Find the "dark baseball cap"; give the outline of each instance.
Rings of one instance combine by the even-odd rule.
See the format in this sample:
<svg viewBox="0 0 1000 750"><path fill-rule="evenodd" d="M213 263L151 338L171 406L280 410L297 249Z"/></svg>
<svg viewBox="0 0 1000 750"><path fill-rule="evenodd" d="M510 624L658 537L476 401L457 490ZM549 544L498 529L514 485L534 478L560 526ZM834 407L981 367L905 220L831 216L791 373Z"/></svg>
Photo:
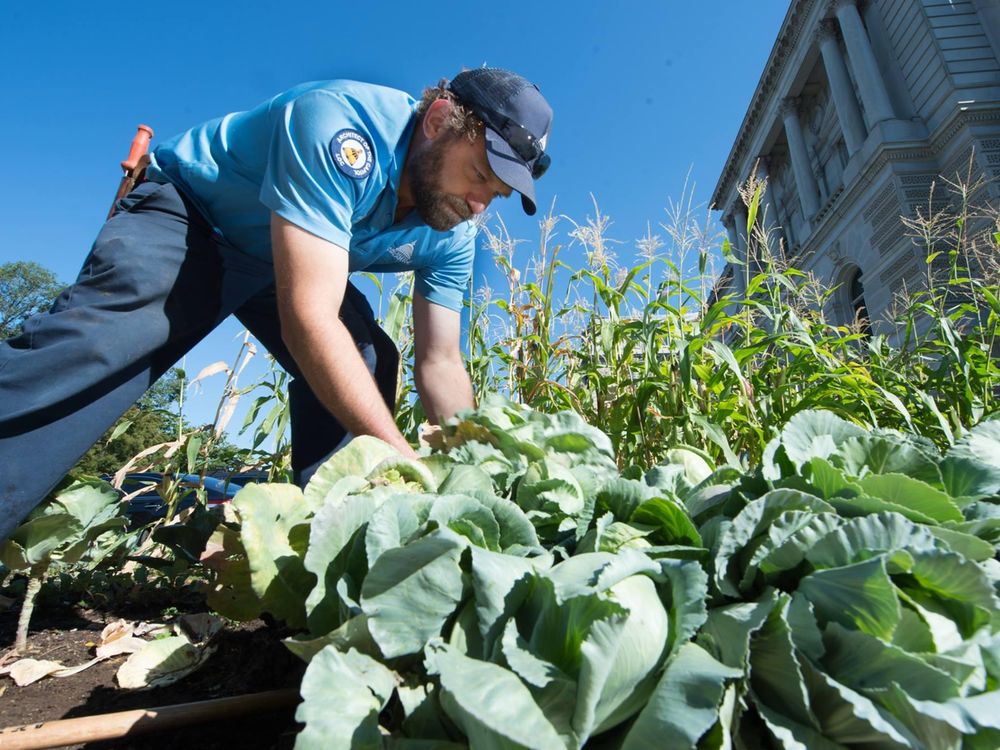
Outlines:
<svg viewBox="0 0 1000 750"><path fill-rule="evenodd" d="M503 69L482 67L461 72L448 84L448 89L485 124L486 151L491 168L499 179L521 194L523 207L528 216L536 213L534 181L546 171L550 163L550 156L545 152L552 119L552 110L536 86L517 74Z"/></svg>

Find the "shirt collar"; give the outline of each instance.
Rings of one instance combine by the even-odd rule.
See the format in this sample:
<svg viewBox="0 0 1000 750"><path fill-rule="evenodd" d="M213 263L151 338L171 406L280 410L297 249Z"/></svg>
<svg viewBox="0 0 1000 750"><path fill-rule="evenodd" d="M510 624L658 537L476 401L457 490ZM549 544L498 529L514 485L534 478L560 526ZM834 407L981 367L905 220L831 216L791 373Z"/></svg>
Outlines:
<svg viewBox="0 0 1000 750"><path fill-rule="evenodd" d="M417 118L416 109L418 103L414 103L410 118L402 132L397 144L387 171L387 187L391 192L391 209L394 214L397 205L401 177L406 158L415 129Z"/></svg>

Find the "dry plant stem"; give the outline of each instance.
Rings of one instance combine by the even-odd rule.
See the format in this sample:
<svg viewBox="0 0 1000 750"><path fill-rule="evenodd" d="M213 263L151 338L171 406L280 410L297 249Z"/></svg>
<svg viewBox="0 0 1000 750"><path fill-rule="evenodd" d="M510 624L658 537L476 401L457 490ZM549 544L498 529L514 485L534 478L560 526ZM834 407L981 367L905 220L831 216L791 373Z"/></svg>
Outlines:
<svg viewBox="0 0 1000 750"><path fill-rule="evenodd" d="M24 599L20 613L17 627L14 650L18 653L25 653L27 649L27 637L30 621L38 594L44 579L47 565L36 565L30 569L28 582L26 587Z"/></svg>
<svg viewBox="0 0 1000 750"><path fill-rule="evenodd" d="M255 356L256 348L250 340L250 335L248 330L244 335L243 341L232 366L227 372L227 377L223 392L217 407L209 440L202 450L206 455L215 441L223 432L239 399L240 394L237 388L237 382L240 375L251 359Z"/></svg>
<svg viewBox="0 0 1000 750"><path fill-rule="evenodd" d="M0 730L0 746L6 750L35 750L123 737L238 716L289 707L298 702L299 698L297 689L286 689L148 709L141 709L5 728Z"/></svg>

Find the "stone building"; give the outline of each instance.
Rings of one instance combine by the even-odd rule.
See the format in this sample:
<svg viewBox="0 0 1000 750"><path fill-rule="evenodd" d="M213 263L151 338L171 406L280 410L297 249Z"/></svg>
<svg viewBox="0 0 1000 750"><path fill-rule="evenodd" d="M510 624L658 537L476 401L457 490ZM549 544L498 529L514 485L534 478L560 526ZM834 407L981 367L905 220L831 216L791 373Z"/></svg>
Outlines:
<svg viewBox="0 0 1000 750"><path fill-rule="evenodd" d="M895 291L920 286L926 278L926 250L911 238L900 217L927 213L931 185L936 179L935 196L945 194L938 176L977 175L988 180L978 199L996 202L1000 172L1000 0L792 0L712 198L738 257L745 261L747 210L737 191L755 169L768 183L761 211L782 241L788 262L837 287L828 311L834 321L847 322L866 312L876 329L886 330ZM742 272L729 266L719 283L722 288L740 293L745 282Z"/></svg>

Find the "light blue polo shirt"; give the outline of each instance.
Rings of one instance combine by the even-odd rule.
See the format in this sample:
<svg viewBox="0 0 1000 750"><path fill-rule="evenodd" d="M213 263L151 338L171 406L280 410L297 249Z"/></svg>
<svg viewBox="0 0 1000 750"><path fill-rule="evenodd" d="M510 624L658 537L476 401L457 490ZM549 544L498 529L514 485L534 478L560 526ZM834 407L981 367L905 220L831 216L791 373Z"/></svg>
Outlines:
<svg viewBox="0 0 1000 750"><path fill-rule="evenodd" d="M349 250L349 270L382 272L415 271L416 290L429 301L459 311L472 270L476 230L471 221L443 233L429 228L412 211L398 223L393 223L402 168L415 124L415 100L407 94L390 88L343 80L302 84L248 111L230 114L188 130L155 148L148 178L178 185L229 243L251 255L271 260L270 215L272 211L314 235Z"/></svg>

